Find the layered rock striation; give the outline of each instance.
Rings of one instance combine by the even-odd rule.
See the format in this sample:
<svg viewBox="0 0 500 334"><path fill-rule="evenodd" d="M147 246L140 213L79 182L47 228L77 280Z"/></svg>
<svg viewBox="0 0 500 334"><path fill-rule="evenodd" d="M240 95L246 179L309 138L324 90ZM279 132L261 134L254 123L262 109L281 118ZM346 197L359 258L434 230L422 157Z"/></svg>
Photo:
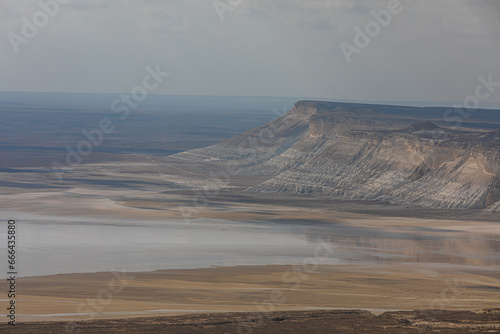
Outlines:
<svg viewBox="0 0 500 334"><path fill-rule="evenodd" d="M434 115L434 119L441 120L445 110L438 108L433 109L324 102L301 101L288 113L267 124L213 146L181 153L171 158L192 163L206 163L223 168L228 162L237 167L237 173L245 175L266 175L266 180L250 187L246 191L270 192L318 193L350 199L378 201L407 206L462 209L470 208L500 210L500 131L475 128L452 128L421 118Z"/></svg>

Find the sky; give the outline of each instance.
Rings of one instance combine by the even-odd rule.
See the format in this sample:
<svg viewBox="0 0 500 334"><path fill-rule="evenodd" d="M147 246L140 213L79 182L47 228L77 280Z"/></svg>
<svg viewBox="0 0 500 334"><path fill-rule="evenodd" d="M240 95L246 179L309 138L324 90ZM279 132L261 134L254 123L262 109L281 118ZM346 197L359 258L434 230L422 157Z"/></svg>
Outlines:
<svg viewBox="0 0 500 334"><path fill-rule="evenodd" d="M147 73L146 67L158 68L171 74L155 89L154 94L257 96L288 96L369 101L462 101L476 92L481 77L500 83L500 0L399 0L358 0L2 0L0 7L0 91L126 93L141 82ZM500 102L500 84L494 86L486 102ZM30 35L27 26L38 22L37 32ZM47 4L51 15L45 15L39 3ZM379 13L391 13L389 18ZM378 23L374 13L380 14Z"/></svg>

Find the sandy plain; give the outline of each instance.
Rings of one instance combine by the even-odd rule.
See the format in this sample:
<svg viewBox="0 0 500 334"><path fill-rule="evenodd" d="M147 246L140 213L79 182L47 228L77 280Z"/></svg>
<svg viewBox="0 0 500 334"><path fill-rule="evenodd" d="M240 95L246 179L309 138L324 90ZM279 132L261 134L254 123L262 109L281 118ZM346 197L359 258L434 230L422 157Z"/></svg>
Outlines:
<svg viewBox="0 0 500 334"><path fill-rule="evenodd" d="M337 243L337 247L347 252L362 249L375 252L363 263L334 265L323 265L314 252L300 263L285 265L240 266L146 272L69 274L18 278L18 320L22 322L63 320L74 321L224 312L247 312L258 313L274 311L351 309L365 309L377 314L393 310L436 309L478 311L482 309L498 307L500 298L500 275L498 259L500 232L500 225L489 221L454 220L390 217L323 209L228 200L231 194L221 194L206 206L193 209L192 197L184 193L114 189L96 193L92 187L79 187L69 189L12 193L0 195L0 202L8 211L66 216L118 217L149 219L216 219L238 221L312 221L330 224L340 224L367 231L419 233L424 229L427 236L439 236L451 249L456 248L465 254L441 254L432 242L423 244L416 238L395 242L384 238L377 241L363 238ZM457 241L457 234L466 233L473 238ZM487 242L476 243L473 236L483 237L489 235ZM321 256L328 256L327 248L319 248ZM6 281L1 281L0 290L7 290ZM71 205L76 200L79 206Z"/></svg>
<svg viewBox="0 0 500 334"><path fill-rule="evenodd" d="M497 307L500 299L500 275L497 270L472 270L462 269L458 272L452 268L401 265L393 266L321 266L305 269L300 266L250 266L129 273L110 273L74 274L19 278L20 294L18 308L20 321L70 320L74 321L110 318L121 318L219 312L263 312L300 310L365 309L377 314L387 311L425 309L474 310Z"/></svg>

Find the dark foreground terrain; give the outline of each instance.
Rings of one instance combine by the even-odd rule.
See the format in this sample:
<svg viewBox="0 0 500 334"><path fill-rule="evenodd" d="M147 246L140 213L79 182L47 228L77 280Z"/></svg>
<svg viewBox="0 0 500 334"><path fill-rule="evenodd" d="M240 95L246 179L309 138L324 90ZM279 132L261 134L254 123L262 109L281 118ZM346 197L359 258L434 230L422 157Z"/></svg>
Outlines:
<svg viewBox="0 0 500 334"><path fill-rule="evenodd" d="M400 334L421 333L500 333L500 309L495 309L478 312L430 310L399 312L387 312L377 316L367 311L357 310L311 311L276 312L268 313L244 313L206 314L151 318L140 318L67 323L61 322L27 323L18 324L15 328L5 325L0 326L0 333L158 333L206 333L210 334L227 333L329 333L344 334L357 333L396 333Z"/></svg>

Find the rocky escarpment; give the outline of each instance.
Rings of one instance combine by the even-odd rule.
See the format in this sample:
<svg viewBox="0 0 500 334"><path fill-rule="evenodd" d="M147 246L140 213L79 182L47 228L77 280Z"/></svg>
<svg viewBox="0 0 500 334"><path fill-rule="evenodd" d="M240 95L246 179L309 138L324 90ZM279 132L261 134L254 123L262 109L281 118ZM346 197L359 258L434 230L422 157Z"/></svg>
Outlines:
<svg viewBox="0 0 500 334"><path fill-rule="evenodd" d="M208 162L222 165L228 161L239 166L238 173L268 175L267 180L246 189L255 192L280 192L319 193L351 199L379 201L408 206L463 209L468 208L488 208L494 210L500 210L500 138L498 130L490 131L482 129L454 129L421 119L422 114L428 116L430 110L423 108L397 107L323 102L304 101L296 103L293 110L268 124L211 147L182 153L173 158L201 163ZM432 110L436 120L442 119L442 110Z"/></svg>

